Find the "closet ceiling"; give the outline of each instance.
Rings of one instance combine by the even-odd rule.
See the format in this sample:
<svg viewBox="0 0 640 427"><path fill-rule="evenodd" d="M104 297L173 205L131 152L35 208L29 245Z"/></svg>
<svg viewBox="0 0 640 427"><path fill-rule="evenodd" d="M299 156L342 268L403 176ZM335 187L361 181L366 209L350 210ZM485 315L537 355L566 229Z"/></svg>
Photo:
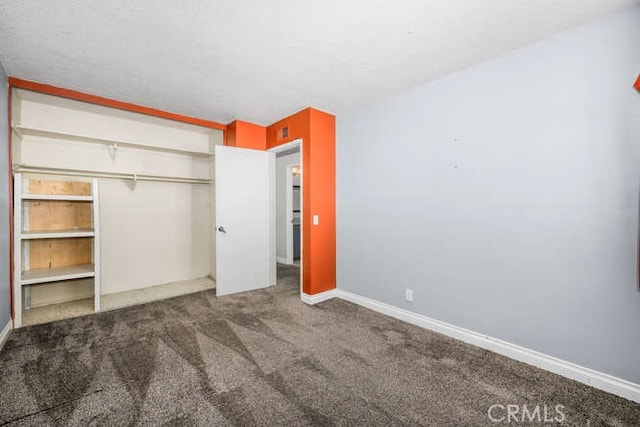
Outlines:
<svg viewBox="0 0 640 427"><path fill-rule="evenodd" d="M237 118L266 125L309 105L334 113L360 105L472 65L570 28L600 15L634 3L639 0L454 0L140 0L128 1L84 0L17 1L0 2L0 59L9 75L225 123Z"/></svg>

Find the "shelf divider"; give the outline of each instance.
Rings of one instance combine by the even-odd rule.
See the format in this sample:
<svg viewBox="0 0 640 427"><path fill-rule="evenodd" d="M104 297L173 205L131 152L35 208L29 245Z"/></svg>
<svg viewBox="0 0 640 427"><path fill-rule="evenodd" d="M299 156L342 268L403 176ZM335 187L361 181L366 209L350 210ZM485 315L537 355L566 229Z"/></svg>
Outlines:
<svg viewBox="0 0 640 427"><path fill-rule="evenodd" d="M93 196L66 195L57 195L35 194L22 194L21 197L24 200L33 200L56 201L84 201L89 202L93 201Z"/></svg>
<svg viewBox="0 0 640 427"><path fill-rule="evenodd" d="M23 271L22 274L21 285L28 285L66 280L85 278L94 277L95 273L94 266L93 264L83 264L85 265L80 265L61 267L46 269L36 269Z"/></svg>
<svg viewBox="0 0 640 427"><path fill-rule="evenodd" d="M77 230L69 230L47 231L23 231L21 234L21 238L24 240L43 239L66 238L92 237L96 234L93 230L89 229L79 229Z"/></svg>

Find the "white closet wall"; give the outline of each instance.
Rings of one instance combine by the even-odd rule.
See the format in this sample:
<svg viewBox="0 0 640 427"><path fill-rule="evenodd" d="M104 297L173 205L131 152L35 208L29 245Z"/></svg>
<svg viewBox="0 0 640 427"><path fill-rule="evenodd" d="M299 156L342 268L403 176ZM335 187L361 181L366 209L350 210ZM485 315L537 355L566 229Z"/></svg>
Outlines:
<svg viewBox="0 0 640 427"><path fill-rule="evenodd" d="M15 90L13 103L14 147L13 162L31 166L150 175L213 179L213 168L213 145L222 143L222 131L172 121L22 90ZM106 294L215 275L214 193L213 185L139 181L134 185L133 180L99 179L100 198L102 293ZM47 291L33 294L32 305L40 305L60 299L60 293L50 286ZM123 142L117 146L86 141L61 135L68 134ZM139 144L139 148L126 147L125 142ZM156 151L150 147L161 147L167 151ZM83 296L79 287L77 297ZM192 153L180 153L181 149Z"/></svg>

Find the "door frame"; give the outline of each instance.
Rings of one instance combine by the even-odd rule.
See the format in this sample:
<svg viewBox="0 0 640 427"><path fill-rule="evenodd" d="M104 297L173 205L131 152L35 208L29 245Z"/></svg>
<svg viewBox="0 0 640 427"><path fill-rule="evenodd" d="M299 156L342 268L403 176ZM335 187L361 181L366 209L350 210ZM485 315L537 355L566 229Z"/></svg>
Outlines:
<svg viewBox="0 0 640 427"><path fill-rule="evenodd" d="M306 207L304 205L304 165L303 146L304 142L302 138L298 138L294 140L271 148L267 150L276 154L280 152L289 151L298 148L300 155L300 214L301 221L300 226L300 281L299 286L300 296L303 292L304 255L304 233L305 229L304 218L304 211ZM293 224L287 224L287 262L293 264L292 260L293 256ZM292 187L292 173L289 172L291 167L287 167L287 208L292 205L292 201L293 195L291 185ZM277 161L274 161L272 175L274 178L272 181L272 191L274 203L277 187L275 178ZM273 228L271 232L274 237L274 243L275 241L277 223L273 220L272 225ZM288 249L291 244L291 251Z"/></svg>

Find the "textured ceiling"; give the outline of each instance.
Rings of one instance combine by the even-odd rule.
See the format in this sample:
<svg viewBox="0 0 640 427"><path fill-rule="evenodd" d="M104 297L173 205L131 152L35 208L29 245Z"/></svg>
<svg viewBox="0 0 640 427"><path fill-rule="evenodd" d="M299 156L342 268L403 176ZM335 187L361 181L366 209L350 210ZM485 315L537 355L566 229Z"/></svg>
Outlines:
<svg viewBox="0 0 640 427"><path fill-rule="evenodd" d="M638 0L201 0L3 0L0 4L0 59L9 75L226 123L237 118L262 124L268 124L307 106L337 113L420 83L428 81L538 40L634 2Z"/></svg>

